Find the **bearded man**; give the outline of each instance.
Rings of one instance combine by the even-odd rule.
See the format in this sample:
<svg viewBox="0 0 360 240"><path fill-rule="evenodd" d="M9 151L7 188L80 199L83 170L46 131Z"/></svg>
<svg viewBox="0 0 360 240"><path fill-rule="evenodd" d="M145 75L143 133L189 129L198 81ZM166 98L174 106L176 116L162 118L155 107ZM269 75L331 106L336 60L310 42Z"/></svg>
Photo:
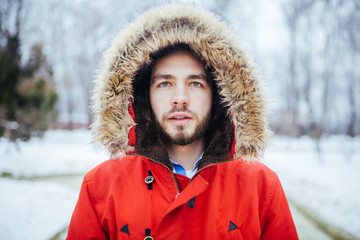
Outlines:
<svg viewBox="0 0 360 240"><path fill-rule="evenodd" d="M104 145L113 158L96 167L85 176L68 231L68 239L263 239L298 239L287 201L278 178L274 172L258 161L267 141L268 132L264 111L264 101L254 66L241 48L228 28L216 15L190 6L171 5L147 11L118 35L105 54L105 65L98 76L93 97L95 120L92 126L96 141Z"/></svg>

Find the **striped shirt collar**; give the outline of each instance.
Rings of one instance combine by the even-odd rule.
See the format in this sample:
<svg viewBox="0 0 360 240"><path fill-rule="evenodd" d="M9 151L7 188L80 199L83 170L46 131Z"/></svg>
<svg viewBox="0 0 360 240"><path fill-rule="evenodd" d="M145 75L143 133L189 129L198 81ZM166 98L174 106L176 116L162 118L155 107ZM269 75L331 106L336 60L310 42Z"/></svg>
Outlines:
<svg viewBox="0 0 360 240"><path fill-rule="evenodd" d="M170 158L169 159L173 165L173 172L176 173L186 176L190 178L197 172L198 168L198 164L201 159L202 159L204 152L199 156L199 157L194 164L192 169L187 171L185 170L183 166L178 163L174 161Z"/></svg>

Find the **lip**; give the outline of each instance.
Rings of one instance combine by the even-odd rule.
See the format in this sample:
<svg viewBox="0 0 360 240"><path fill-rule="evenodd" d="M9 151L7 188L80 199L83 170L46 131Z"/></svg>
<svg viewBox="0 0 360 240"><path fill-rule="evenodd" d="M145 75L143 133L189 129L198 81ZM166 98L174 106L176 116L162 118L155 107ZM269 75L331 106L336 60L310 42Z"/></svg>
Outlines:
<svg viewBox="0 0 360 240"><path fill-rule="evenodd" d="M191 121L192 119L191 115L187 113L183 112L178 112L170 114L167 120L172 123L177 124L185 124Z"/></svg>
<svg viewBox="0 0 360 240"><path fill-rule="evenodd" d="M172 119L178 117L186 118L188 119L192 119L191 115L187 113L183 112L177 112L170 114L168 118L168 119Z"/></svg>

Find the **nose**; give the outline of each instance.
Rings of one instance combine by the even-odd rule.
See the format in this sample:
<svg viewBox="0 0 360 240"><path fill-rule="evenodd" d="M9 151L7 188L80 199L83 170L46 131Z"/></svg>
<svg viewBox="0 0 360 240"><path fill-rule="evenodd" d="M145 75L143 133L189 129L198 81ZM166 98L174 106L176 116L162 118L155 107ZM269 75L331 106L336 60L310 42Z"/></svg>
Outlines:
<svg viewBox="0 0 360 240"><path fill-rule="evenodd" d="M189 103L189 98L188 93L185 86L181 86L177 85L174 90L174 94L173 94L171 103L173 107L174 106L180 107L187 106Z"/></svg>

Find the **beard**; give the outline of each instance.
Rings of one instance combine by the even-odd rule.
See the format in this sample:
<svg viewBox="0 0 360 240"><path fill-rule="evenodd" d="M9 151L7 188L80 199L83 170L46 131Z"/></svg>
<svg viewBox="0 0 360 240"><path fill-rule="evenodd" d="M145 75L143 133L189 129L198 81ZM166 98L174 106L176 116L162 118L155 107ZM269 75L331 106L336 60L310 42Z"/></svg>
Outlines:
<svg viewBox="0 0 360 240"><path fill-rule="evenodd" d="M164 125L159 122L155 116L155 118L158 131L165 144L169 144L169 143L177 145L185 146L190 144L204 137L209 125L211 115L210 111L201 121L196 114L190 111L183 108L175 108L168 114L164 114L162 118L162 122L166 122L167 116L171 113L179 111L191 113L192 116L196 123L195 129L191 133L187 133L184 125L175 126L177 132L172 135L169 134Z"/></svg>

